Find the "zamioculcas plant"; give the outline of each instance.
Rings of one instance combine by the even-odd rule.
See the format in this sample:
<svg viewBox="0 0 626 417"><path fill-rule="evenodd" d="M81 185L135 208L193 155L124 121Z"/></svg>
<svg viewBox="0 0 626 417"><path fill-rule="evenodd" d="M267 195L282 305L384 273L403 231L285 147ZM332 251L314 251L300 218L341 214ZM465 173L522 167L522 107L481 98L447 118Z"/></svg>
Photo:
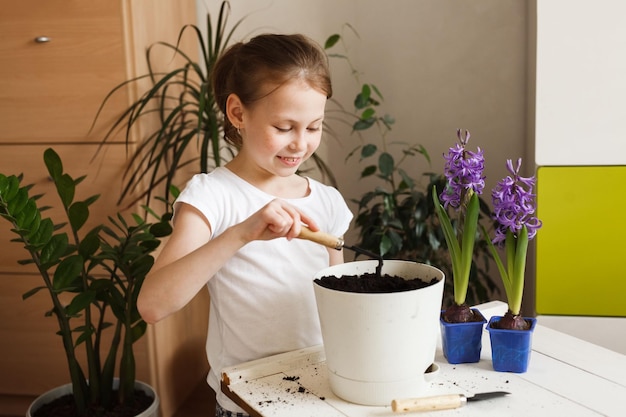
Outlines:
<svg viewBox="0 0 626 417"><path fill-rule="evenodd" d="M58 223L43 215L47 207L38 207L39 195L31 195L32 185L21 186L22 176L0 174L0 216L10 223L16 238L12 240L23 245L29 257L19 263L35 265L42 279L42 284L22 295L25 300L39 291L46 291L53 305L48 315L56 319L66 356L69 375L72 385L76 416L97 416L118 404L132 405L135 392L135 364L133 345L145 332L146 326L137 311L136 300L144 278L153 265L154 259L151 254L161 242L158 238L170 234L169 215L151 225L135 214L131 223L121 215L109 218L109 223L99 225L84 233L83 227L89 218L89 208L99 197L93 196L81 201L75 201L76 189L85 177L74 178L64 172L61 160L54 150L46 149L44 159L50 177L54 184L66 217L64 221ZM113 391L113 381L116 373L120 381L117 396ZM106 345L103 336L105 331L112 332L111 343ZM86 359L83 366L78 358L78 349L83 349ZM115 369L119 361L119 371Z"/></svg>

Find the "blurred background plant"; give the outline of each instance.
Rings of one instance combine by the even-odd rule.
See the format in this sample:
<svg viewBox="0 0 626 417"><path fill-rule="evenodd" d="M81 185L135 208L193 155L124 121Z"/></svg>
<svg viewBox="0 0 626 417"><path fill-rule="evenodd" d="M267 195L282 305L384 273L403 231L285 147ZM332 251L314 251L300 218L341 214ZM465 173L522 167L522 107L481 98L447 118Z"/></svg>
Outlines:
<svg viewBox="0 0 626 417"><path fill-rule="evenodd" d="M337 102L338 110L351 126L352 133L358 135L361 143L349 152L346 159L357 158L364 167L359 178L375 184L373 188L351 201L359 206L354 222L359 237L355 245L380 255L387 259L408 259L426 263L442 269L447 277L443 305L453 304L452 266L444 234L437 217L431 193L434 187L439 194L443 191L446 181L443 173L432 172L430 156L424 146L413 141L391 140L391 134L395 119L382 110L384 96L374 83L361 82L359 72L345 53L335 52L336 44L344 42L341 34L333 34L326 41L324 45L329 57L346 61L355 79L358 89L351 111ZM487 302L500 292L495 279L490 276L490 258L486 241L477 233L466 302L473 304ZM480 198L480 219L489 219L491 211L487 203ZM356 31L350 24L344 26L359 38ZM422 173L419 177L412 173L421 169ZM459 226L453 221L453 228Z"/></svg>

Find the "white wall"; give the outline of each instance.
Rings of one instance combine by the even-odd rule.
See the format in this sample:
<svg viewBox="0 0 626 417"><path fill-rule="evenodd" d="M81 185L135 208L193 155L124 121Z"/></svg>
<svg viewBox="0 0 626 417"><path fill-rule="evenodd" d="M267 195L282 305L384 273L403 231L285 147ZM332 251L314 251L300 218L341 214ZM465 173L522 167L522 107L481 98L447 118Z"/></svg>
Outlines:
<svg viewBox="0 0 626 417"><path fill-rule="evenodd" d="M626 111L626 29L623 17L626 13L626 3L622 0L598 0L591 2L584 0L539 0L537 4L537 85L536 108L536 160L538 165L626 165L626 133L624 126Z"/></svg>
<svg viewBox="0 0 626 417"><path fill-rule="evenodd" d="M397 119L392 140L424 144L431 155L433 163L430 167L419 159L413 173L432 170L441 172L443 168L442 154L456 141L456 128L468 128L472 133L471 144L484 148L487 161L487 185L490 189L505 173L505 158L526 157L527 23L527 2L522 0L389 0L232 0L231 23L247 15L237 34L241 38L264 32L303 33L322 43L332 33L341 32L344 24L350 24L360 33L360 39L356 39L348 30L344 32L354 64L362 73L361 80L377 84L385 97L384 111ZM359 141L344 128L340 143L329 139L327 158L339 180L339 188L347 199L358 198L363 192L372 188L372 184L358 180L361 169L356 160L345 163L345 158ZM350 107L358 86L341 61L333 60L335 98ZM221 1L217 0L198 0L200 20L204 25L206 9L217 15ZM528 166L532 172L532 161Z"/></svg>

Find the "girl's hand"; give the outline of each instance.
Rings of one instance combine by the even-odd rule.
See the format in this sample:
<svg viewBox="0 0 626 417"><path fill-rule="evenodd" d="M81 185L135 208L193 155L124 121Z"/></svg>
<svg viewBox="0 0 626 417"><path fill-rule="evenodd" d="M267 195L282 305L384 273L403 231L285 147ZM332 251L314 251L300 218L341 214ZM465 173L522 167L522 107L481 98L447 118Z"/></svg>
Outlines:
<svg viewBox="0 0 626 417"><path fill-rule="evenodd" d="M297 237L300 233L302 223L306 224L311 230L316 231L319 229L313 220L293 206L284 201L276 198L237 226L242 234L244 241L249 242L255 240L269 240L281 237L284 237L290 240Z"/></svg>

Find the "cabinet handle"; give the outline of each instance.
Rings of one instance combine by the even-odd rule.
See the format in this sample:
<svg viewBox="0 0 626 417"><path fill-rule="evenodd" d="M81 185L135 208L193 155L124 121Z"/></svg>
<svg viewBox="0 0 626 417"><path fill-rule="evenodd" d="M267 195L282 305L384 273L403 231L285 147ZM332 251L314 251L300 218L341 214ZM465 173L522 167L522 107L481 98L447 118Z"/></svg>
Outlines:
<svg viewBox="0 0 626 417"><path fill-rule="evenodd" d="M34 41L37 43L46 43L51 41L51 38L50 38L46 36L39 36L34 39Z"/></svg>

